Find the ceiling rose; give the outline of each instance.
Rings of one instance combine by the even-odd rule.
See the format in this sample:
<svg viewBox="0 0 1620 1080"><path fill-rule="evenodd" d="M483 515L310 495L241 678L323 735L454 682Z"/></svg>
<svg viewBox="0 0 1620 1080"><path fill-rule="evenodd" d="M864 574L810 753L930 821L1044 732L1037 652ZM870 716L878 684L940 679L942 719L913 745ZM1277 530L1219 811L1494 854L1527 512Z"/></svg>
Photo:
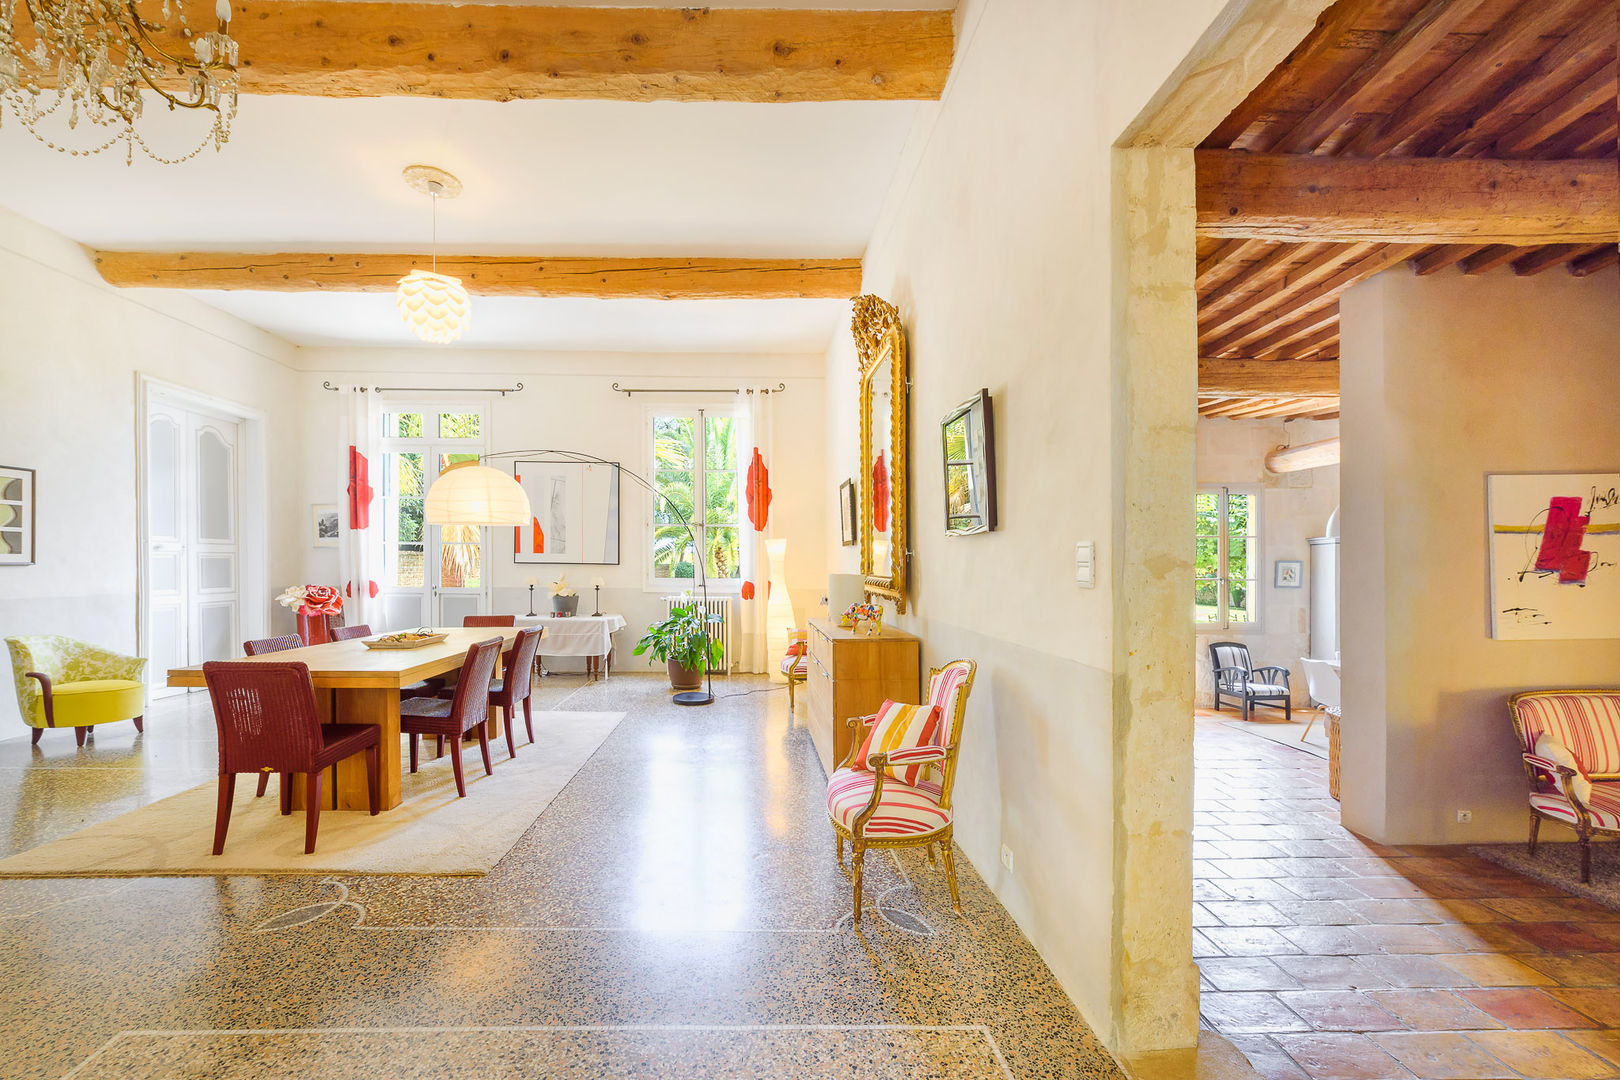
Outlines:
<svg viewBox="0 0 1620 1080"><path fill-rule="evenodd" d="M470 298L458 278L437 273L437 205L439 200L458 196L463 188L459 179L444 170L424 165L412 165L405 169L403 175L407 186L432 198L433 210L432 270L412 270L398 281L395 301L406 325L417 338L431 344L449 344L460 338L470 318Z"/></svg>

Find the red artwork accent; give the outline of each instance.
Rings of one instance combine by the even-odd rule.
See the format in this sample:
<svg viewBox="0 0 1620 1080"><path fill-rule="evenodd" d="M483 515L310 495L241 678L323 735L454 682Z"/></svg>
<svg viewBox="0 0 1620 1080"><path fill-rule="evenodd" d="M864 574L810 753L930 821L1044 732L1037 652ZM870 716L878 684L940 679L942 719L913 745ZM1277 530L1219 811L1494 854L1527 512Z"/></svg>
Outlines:
<svg viewBox="0 0 1620 1080"><path fill-rule="evenodd" d="M772 494L769 484L769 472L758 447L753 450L753 458L747 471L745 491L748 508L748 518L756 531L762 531L766 528Z"/></svg>
<svg viewBox="0 0 1620 1080"><path fill-rule="evenodd" d="M352 445L349 449L349 479L347 489L348 496L349 526L351 530L363 530L369 526L369 509L375 493L368 481L369 465L367 458Z"/></svg>
<svg viewBox="0 0 1620 1080"><path fill-rule="evenodd" d="M537 518L532 518L532 526L534 554L543 554L545 551L545 535L541 526Z"/></svg>
<svg viewBox="0 0 1620 1080"><path fill-rule="evenodd" d="M751 581L744 581L741 587L741 599L746 600L750 600L754 599L756 592L754 583Z"/></svg>
<svg viewBox="0 0 1620 1080"><path fill-rule="evenodd" d="M368 582L369 588L369 597L374 599L379 595L380 589L378 584L375 580L371 580Z"/></svg>
<svg viewBox="0 0 1620 1080"><path fill-rule="evenodd" d="M514 527L514 555L519 555L522 553L521 548L521 527ZM514 473L514 480L521 485L521 475Z"/></svg>
<svg viewBox="0 0 1620 1080"><path fill-rule="evenodd" d="M1572 496L1551 498L1535 567L1538 572L1558 572L1560 584L1584 584L1591 564L1593 552L1580 550L1590 518L1580 513L1582 500Z"/></svg>
<svg viewBox="0 0 1620 1080"><path fill-rule="evenodd" d="M879 533L887 531L889 524L890 500L890 482L885 460L886 455L880 453L875 460L872 469L873 491L873 522L874 530Z"/></svg>

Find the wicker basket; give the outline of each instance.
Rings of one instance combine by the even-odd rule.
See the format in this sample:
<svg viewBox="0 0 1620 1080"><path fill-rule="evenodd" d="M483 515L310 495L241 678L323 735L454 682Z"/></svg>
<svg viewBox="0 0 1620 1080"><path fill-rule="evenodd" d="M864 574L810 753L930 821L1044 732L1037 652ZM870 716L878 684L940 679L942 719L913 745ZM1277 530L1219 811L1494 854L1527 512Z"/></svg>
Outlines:
<svg viewBox="0 0 1620 1080"><path fill-rule="evenodd" d="M1340 800L1340 718L1329 715L1326 722L1329 746L1329 793L1334 800Z"/></svg>

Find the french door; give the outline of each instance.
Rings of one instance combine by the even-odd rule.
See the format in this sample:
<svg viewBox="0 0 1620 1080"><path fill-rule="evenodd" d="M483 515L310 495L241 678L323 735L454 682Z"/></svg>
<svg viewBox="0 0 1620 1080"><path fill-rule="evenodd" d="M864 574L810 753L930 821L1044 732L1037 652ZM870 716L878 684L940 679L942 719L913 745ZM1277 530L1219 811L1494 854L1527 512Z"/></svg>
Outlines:
<svg viewBox="0 0 1620 1080"><path fill-rule="evenodd" d="M182 692L165 687L167 670L235 656L240 642L239 580L240 576L239 421L153 397L146 408L145 512L147 519L147 592L145 636L152 658L146 669L153 697Z"/></svg>
<svg viewBox="0 0 1620 1080"><path fill-rule="evenodd" d="M426 492L444 470L458 463L477 461L483 451L483 413L463 407L441 409L411 404L398 406L384 415L382 507L383 511L381 604L385 626L372 628L378 631L407 629L419 626L460 626L465 616L488 611L490 594L486 529L474 526L439 526L426 524L422 513Z"/></svg>

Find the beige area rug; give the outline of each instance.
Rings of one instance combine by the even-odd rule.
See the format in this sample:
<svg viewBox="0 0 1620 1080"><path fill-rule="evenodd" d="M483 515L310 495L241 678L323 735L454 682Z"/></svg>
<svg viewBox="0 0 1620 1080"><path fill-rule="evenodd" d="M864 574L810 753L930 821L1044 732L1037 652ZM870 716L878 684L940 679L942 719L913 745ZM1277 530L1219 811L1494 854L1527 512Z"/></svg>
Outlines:
<svg viewBox="0 0 1620 1080"><path fill-rule="evenodd" d="M1315 724L1310 726L1309 735L1303 739L1311 715L1309 711L1295 709L1295 716L1305 713L1305 720L1295 721L1273 720L1268 718L1249 721L1234 720L1224 721L1225 726L1325 759L1329 758L1329 747L1326 726L1326 714L1317 715Z"/></svg>
<svg viewBox="0 0 1620 1080"><path fill-rule="evenodd" d="M238 778L231 822L222 856L211 855L218 782L213 781L0 861L0 877L140 876L329 873L472 876L486 874L506 854L624 718L623 712L536 712L534 745L519 742L515 761L506 757L505 736L491 742L493 775L486 776L475 743L463 747L468 797L457 799L449 755L432 760L432 739L426 740L418 774L402 773L402 804L374 817L365 812L328 810L322 813L316 852L303 854L304 813L280 814L276 780L262 799L254 797L256 785L250 774Z"/></svg>

